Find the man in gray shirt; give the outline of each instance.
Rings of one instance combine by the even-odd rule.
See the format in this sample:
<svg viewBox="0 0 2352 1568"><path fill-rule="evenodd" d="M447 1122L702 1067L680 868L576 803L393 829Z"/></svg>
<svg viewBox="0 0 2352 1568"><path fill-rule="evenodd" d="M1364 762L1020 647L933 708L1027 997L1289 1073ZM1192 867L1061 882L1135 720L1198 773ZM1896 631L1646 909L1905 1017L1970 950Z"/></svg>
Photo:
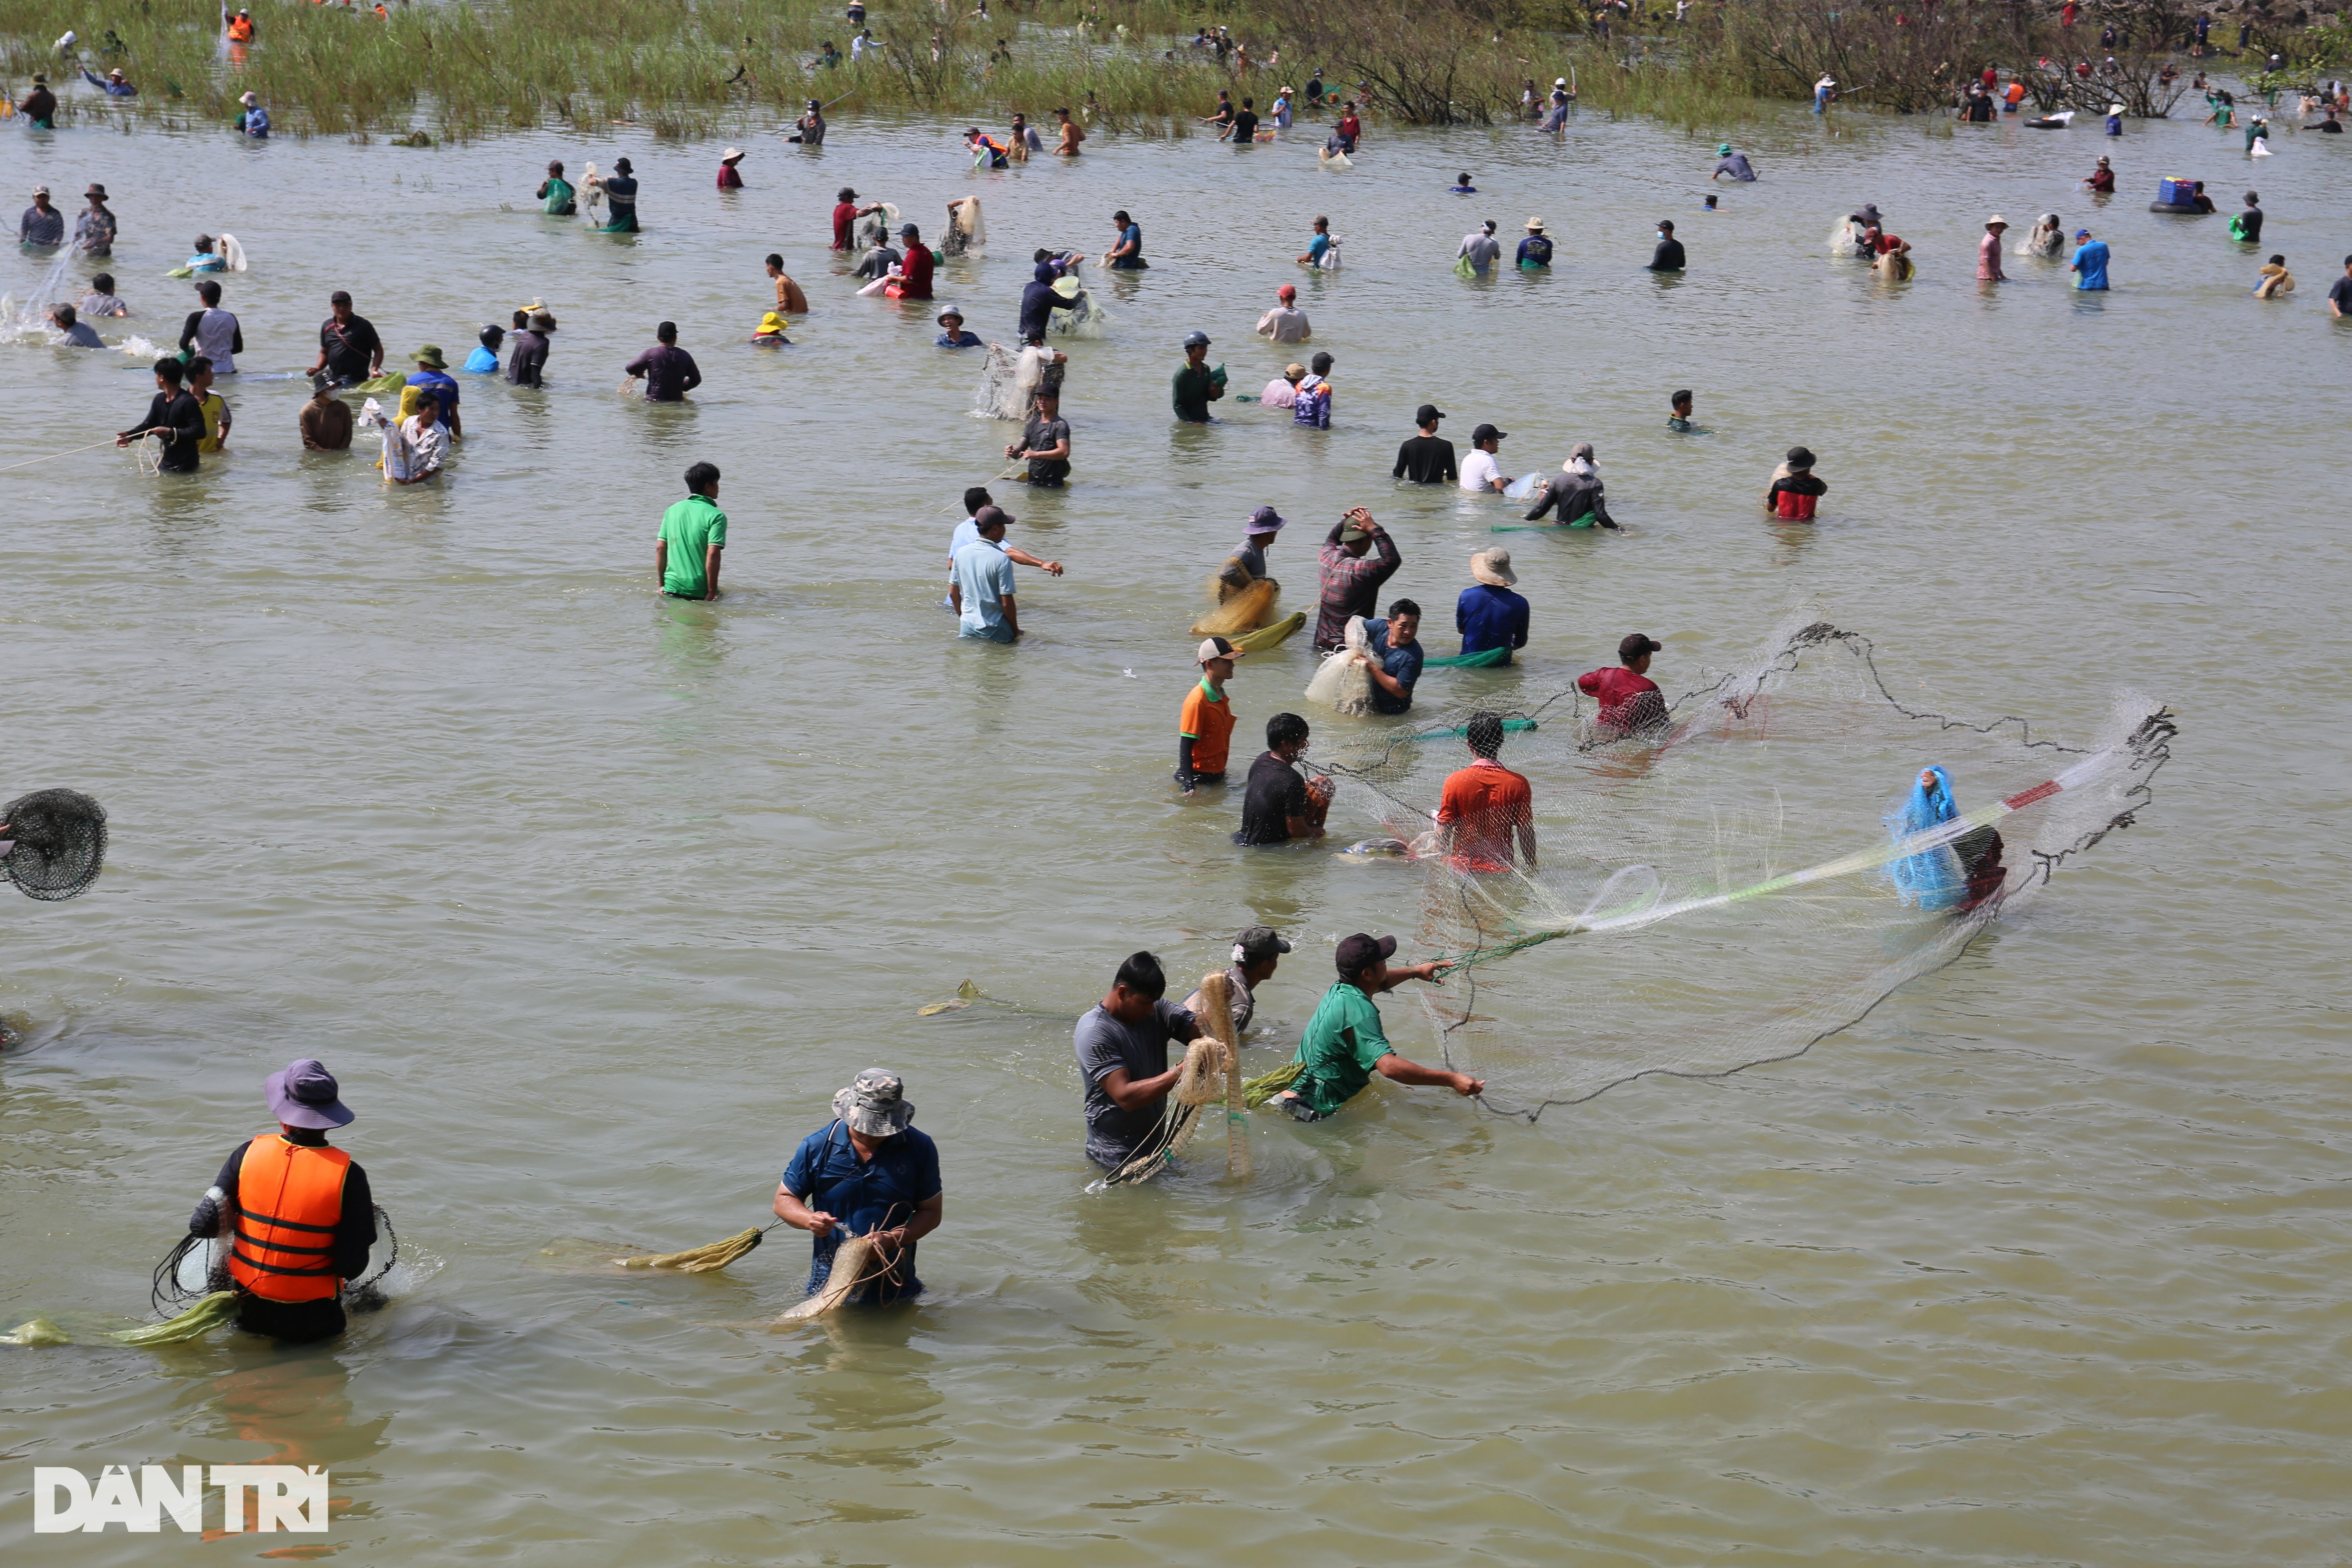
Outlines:
<svg viewBox="0 0 2352 1568"><path fill-rule="evenodd" d="M1189 1044L1197 1031L1191 1014L1165 999L1166 980L1159 961L1150 952L1139 952L1122 962L1108 994L1077 1022L1074 1037L1076 1055L1086 1088L1087 1156L1108 1172L1121 1167L1150 1140L1159 1124L1164 1101L1181 1070L1168 1066L1168 1045L1171 1039Z"/></svg>
<svg viewBox="0 0 2352 1568"><path fill-rule="evenodd" d="M1500 243L1494 237L1496 226L1493 220L1486 220L1479 231L1465 237L1459 255L1468 259L1474 273L1482 276L1488 274L1503 251Z"/></svg>

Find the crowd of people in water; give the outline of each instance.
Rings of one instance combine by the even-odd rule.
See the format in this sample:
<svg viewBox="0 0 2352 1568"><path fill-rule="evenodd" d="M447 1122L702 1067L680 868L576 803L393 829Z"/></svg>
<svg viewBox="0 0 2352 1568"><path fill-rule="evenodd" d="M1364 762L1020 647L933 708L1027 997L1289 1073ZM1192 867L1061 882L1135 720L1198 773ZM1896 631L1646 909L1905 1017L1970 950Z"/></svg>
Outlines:
<svg viewBox="0 0 2352 1568"><path fill-rule="evenodd" d="M193 1236L224 1237L246 1327L289 1341L321 1338L344 1327L339 1293L375 1240L365 1173L325 1140L353 1118L323 1065L305 1058L270 1079L265 1094L280 1130L239 1145L189 1223ZM939 350L1001 354L1015 365L1021 437L1003 447L1016 483L1059 489L1073 474L1073 430L1061 404L1069 357L1047 340L1087 306L1083 269L1149 270L1143 225L1126 208L1105 215L1105 250L1034 249L1011 349L996 350L934 297L941 266L971 255L982 236L977 198L950 202L935 248L919 226L844 184L828 216L839 283L936 313ZM543 388L560 323L540 298L484 326L458 367L433 342L395 359L345 289L329 293L299 429L303 449L341 453L373 428L385 483L433 484L462 449L467 376ZM897 1074L877 1068L839 1091L832 1121L801 1143L777 1186L774 1215L815 1240L809 1290L822 1289L845 1237L865 1237L881 1258L864 1297L887 1301L919 1292L915 1249L943 1214L939 1159ZM1205 1034L1240 1040L1293 942L1267 925L1235 934L1223 992L1230 1020L1213 1020L1202 994L1172 1003L1163 965L1149 952L1127 956L1074 1031L1088 1158L1113 1173L1149 1157L1184 1068L1169 1055ZM1360 693L1339 710L1377 721L1410 715L1430 656L1419 602L1385 594L1404 565L1404 550L1366 507L1353 507L1317 541L1311 648ZM1375 1079L1477 1096L1481 1079L1406 1059L1385 1037L1378 999L1402 984L1443 982L1445 961L1396 963L1397 938L1361 932L1345 936L1290 1063L1274 1075L1265 1103L1301 1123L1335 1117ZM234 237L204 235L179 268L195 293L173 352L154 361L152 399L117 443L152 443L162 473L184 476L229 446L235 414L219 387L237 374L247 340L223 285L247 265ZM1176 715L1173 785L1186 798L1224 787L1233 771L1236 673L1309 618L1275 616L1270 563L1289 521L1259 505L1214 570L1219 604L1263 609L1201 638ZM1480 422L1464 453L1441 433L1450 415L1425 403L1398 450L1391 479L1522 503L1525 526L1619 531L1592 442L1575 443L1557 472L1514 480L1499 457L1509 433ZM1479 711L1455 731L1465 754L1444 784L1428 842L1393 847L1475 876L1538 868L1532 782L1502 761L1511 729L1500 713ZM973 485L948 541L946 596L959 637L1011 646L1024 637L1016 566L1060 577L1064 566L1011 542L1017 520L984 485ZM1253 848L1323 839L1336 789L1330 776L1303 767L1312 729L1304 715L1282 710L1264 723L1265 746L1243 773L1234 843ZM667 597L719 600L728 530L718 465L698 461L656 531L654 580ZM1507 664L1528 646L1532 613L1506 548L1473 552L1455 604L1454 663ZM1254 331L1304 355L1257 393L1234 395L1313 431L1333 425L1335 359L1285 283ZM1671 720L1650 669L1662 644L1631 631L1611 662L1578 677L1601 741L1655 739ZM1360 157L1366 143L1362 102L1328 91L1318 69L1301 96L1284 89L1263 116L1248 94L1204 117L1224 141L1248 147L1328 107L1336 118L1318 159ZM635 234L645 195L629 158L601 171L550 161L532 196L544 216ZM2010 251L2006 219L1991 215L1977 245L1977 279L2005 283L2004 255L2065 264L2081 290L2110 289L2111 250L2084 226L2069 237L2053 212ZM19 222L26 250L110 258L121 236L105 185L91 184L71 226L42 185ZM1538 214L1508 251L1492 219L1462 237L1453 268L1472 281L1552 267L1556 242ZM649 403L685 401L706 377L672 321L620 369ZM1186 334L1169 389L1175 421L1207 424L1230 389L1205 331ZM1762 514L1784 525L1811 524L1830 487L1801 444L1759 486ZM1849 214L1833 249L1898 282L1912 276L1914 250L1873 204ZM112 273L97 272L79 304L54 303L49 317L67 347L104 348L95 326L133 317ZM755 347L782 348L812 308L809 292L768 254ZM976 169L1002 169L1048 151L1048 140L1018 113L1003 137L971 127L962 139ZM1318 215L1295 262L1317 272L1340 269L1345 246ZM1694 265L1672 219L1660 219L1647 268L1674 275ZM1748 153L1721 142L1708 178L1741 188L1765 180ZM1527 82L1528 115L1553 127L1574 103L1565 78L1547 96ZM1664 394L1669 433L1701 437L1693 390ZM1055 110L1052 154L1077 158L1087 135L1066 108ZM2166 184L2158 211L2214 212L2200 184ZM744 150L726 148L715 177L722 201L745 190ZM2259 248L2265 215L2251 190L2229 237ZM2268 300L2294 289L2283 255L2271 254L2254 287ZM790 140L826 146L825 105L812 99ZM2327 297L2331 315L2352 314L2352 256ZM17 110L38 129L55 111L43 80ZM268 112L247 92L238 134L267 137ZM2084 184L2098 200L2116 194L2116 173L2105 155ZM110 94L135 91L119 69L91 80ZM2345 108L2341 88L2320 103L2328 132ZM1466 199L1481 193L1465 170L1447 188ZM2001 96L1990 79L1970 90L1989 108Z"/></svg>

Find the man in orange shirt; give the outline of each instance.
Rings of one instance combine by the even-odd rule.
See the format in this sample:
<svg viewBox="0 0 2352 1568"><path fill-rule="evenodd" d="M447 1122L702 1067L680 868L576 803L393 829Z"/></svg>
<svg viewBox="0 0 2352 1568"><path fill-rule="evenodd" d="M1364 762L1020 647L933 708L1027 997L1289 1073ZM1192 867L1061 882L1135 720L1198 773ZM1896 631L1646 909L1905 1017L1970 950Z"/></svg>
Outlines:
<svg viewBox="0 0 2352 1568"><path fill-rule="evenodd" d="M1531 874L1537 869L1537 847L1532 821L1530 784L1525 777L1503 766L1496 759L1505 734L1501 719L1492 712L1474 712L1465 728L1465 739L1474 757L1470 765L1450 775L1444 784L1437 818L1452 868L1473 872L1501 872L1512 869L1515 846L1523 857L1525 870Z"/></svg>
<svg viewBox="0 0 2352 1568"><path fill-rule="evenodd" d="M1204 678L1187 694L1180 716L1179 764L1174 778L1186 795L1192 795L1200 783L1223 783L1234 717L1223 690L1242 653L1224 638L1211 637L1199 645L1196 658Z"/></svg>

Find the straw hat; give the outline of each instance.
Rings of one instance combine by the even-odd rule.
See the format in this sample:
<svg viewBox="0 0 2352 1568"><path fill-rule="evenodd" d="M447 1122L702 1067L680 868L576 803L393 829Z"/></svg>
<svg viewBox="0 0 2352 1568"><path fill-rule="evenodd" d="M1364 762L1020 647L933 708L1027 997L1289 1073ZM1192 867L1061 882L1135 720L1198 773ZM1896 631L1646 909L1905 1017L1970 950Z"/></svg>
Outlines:
<svg viewBox="0 0 2352 1568"><path fill-rule="evenodd" d="M1988 218L1985 225L1986 228L2000 227L2004 228L2009 226L2008 221L2000 215L1996 213Z"/></svg>
<svg viewBox="0 0 2352 1568"><path fill-rule="evenodd" d="M730 145L722 154L722 163L730 163L740 161L745 154L739 149Z"/></svg>
<svg viewBox="0 0 2352 1568"><path fill-rule="evenodd" d="M1545 220L1538 216L1529 217L1525 226L1528 230L1535 232L1542 232L1546 226Z"/></svg>
<svg viewBox="0 0 2352 1568"><path fill-rule="evenodd" d="M1517 580L1507 550L1491 549L1473 553L1470 562L1470 571L1475 580L1485 584L1504 587L1515 585Z"/></svg>

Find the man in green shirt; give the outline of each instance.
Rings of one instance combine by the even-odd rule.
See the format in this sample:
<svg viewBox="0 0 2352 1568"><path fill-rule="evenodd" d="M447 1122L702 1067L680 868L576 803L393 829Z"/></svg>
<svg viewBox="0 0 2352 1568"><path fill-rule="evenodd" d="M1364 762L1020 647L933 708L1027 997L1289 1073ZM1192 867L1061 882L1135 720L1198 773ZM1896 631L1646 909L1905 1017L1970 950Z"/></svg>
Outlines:
<svg viewBox="0 0 2352 1568"><path fill-rule="evenodd" d="M1486 1083L1466 1074L1423 1067L1397 1055L1385 1037L1373 997L1411 978L1437 983L1450 964L1437 961L1392 970L1386 963L1397 947L1396 938L1357 933L1340 941L1335 956L1340 979L1327 993L1307 1025L1295 1058L1297 1076L1274 1102L1296 1121L1312 1122L1332 1116L1368 1084L1373 1073L1406 1086L1447 1087L1465 1098L1482 1094Z"/></svg>
<svg viewBox="0 0 2352 1568"><path fill-rule="evenodd" d="M663 592L670 596L698 600L719 598L721 556L726 539L727 517L717 505L721 471L709 462L698 462L688 469L684 478L690 494L666 510L657 537L656 564Z"/></svg>
<svg viewBox="0 0 2352 1568"><path fill-rule="evenodd" d="M1223 396L1226 384L1222 368L1213 370L1206 364L1206 353L1211 341L1205 333L1197 330L1188 333L1183 341L1187 362L1173 374L1172 401L1175 414L1181 421L1201 424L1212 422L1208 404Z"/></svg>

